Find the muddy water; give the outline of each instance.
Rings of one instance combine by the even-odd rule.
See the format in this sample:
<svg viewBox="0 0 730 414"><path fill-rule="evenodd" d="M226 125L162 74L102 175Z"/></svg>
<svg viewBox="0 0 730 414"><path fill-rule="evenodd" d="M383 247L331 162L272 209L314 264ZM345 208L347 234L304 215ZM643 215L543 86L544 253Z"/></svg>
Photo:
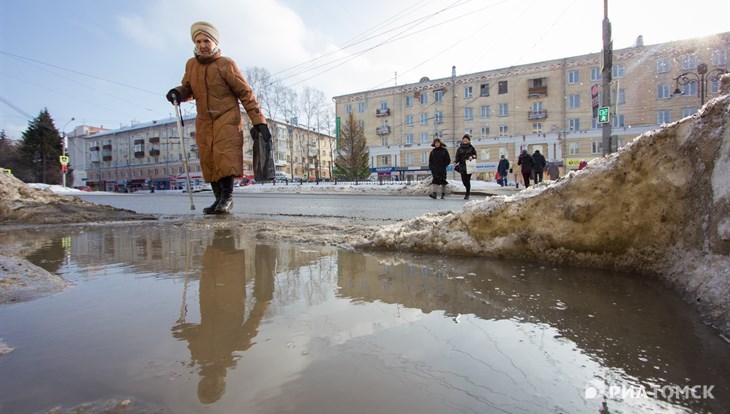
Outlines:
<svg viewBox="0 0 730 414"><path fill-rule="evenodd" d="M86 228L60 228L4 233L1 247L30 249L32 262L71 281L74 286L64 292L25 303L0 306L0 338L15 350L0 358L0 413L65 412L81 408L95 413L115 404L123 412L206 413L545 413L595 413L605 404L611 412L727 412L730 401L730 346L700 320L695 311L659 282L635 275L468 258L345 251L327 247L264 243L230 230L188 229L175 225L149 224Z"/></svg>

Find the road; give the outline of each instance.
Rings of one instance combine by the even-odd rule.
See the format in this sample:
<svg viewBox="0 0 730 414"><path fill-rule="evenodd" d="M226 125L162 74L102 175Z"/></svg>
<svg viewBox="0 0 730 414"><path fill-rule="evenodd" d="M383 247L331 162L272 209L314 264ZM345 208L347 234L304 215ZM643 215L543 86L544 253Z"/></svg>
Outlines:
<svg viewBox="0 0 730 414"><path fill-rule="evenodd" d="M421 216L427 213L447 210L460 211L465 202L460 195L448 196L443 200L433 200L425 196L373 195L353 194L279 193L258 193L234 194L233 214L237 216L260 217L270 220L356 220L366 222L389 222ZM213 196L210 192L194 193L193 200L196 210L191 210L188 194L179 193L158 193L110 194L96 195L92 193L80 195L81 199L99 204L105 204L138 212L166 216L179 216L202 215L202 209L212 204Z"/></svg>

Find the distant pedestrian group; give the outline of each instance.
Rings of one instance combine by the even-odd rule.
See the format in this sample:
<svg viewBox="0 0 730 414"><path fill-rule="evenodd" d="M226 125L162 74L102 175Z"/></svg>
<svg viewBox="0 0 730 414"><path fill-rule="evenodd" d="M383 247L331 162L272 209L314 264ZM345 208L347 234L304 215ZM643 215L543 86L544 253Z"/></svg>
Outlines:
<svg viewBox="0 0 730 414"><path fill-rule="evenodd" d="M545 157L541 154L539 150L535 150L531 156L526 149L523 149L518 157L517 163L520 167L520 171L525 187L529 188L531 179L535 185L543 181L544 171L547 165ZM551 163L551 168L555 168L549 172L551 179L557 179L557 166L555 163ZM515 183L518 188L520 183Z"/></svg>

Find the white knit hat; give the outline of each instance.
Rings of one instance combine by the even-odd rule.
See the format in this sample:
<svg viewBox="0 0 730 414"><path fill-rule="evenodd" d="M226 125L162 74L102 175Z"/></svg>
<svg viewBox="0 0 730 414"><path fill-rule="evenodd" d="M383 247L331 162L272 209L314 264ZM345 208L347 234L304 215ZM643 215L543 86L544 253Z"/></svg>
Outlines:
<svg viewBox="0 0 730 414"><path fill-rule="evenodd" d="M219 44L219 32L217 28L212 24L204 21L200 21L195 23L191 27L191 37L194 43L195 41L195 36L200 33L204 34L211 39L217 44Z"/></svg>

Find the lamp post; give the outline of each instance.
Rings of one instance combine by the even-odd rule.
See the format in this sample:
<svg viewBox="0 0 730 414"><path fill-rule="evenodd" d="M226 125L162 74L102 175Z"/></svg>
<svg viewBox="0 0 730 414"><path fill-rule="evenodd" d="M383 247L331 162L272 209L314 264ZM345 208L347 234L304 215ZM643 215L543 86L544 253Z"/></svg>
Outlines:
<svg viewBox="0 0 730 414"><path fill-rule="evenodd" d="M67 139L65 131L66 126L71 122L75 120L74 116L63 126L62 130L63 138L63 143L62 154L65 158L66 155L67 147ZM65 168L64 168L62 172L62 183L63 187L66 187L66 176L67 172Z"/></svg>
<svg viewBox="0 0 730 414"><path fill-rule="evenodd" d="M697 72L686 72L679 75L678 77L674 78L676 84L676 88L673 93L673 95L680 95L684 92L680 90L680 86L685 86L694 82L698 82L700 91L701 106L704 105L707 92L707 85L709 81L715 82L719 80L720 76L729 72L726 70L719 67L708 72L708 68L707 64L702 63L697 66Z"/></svg>

